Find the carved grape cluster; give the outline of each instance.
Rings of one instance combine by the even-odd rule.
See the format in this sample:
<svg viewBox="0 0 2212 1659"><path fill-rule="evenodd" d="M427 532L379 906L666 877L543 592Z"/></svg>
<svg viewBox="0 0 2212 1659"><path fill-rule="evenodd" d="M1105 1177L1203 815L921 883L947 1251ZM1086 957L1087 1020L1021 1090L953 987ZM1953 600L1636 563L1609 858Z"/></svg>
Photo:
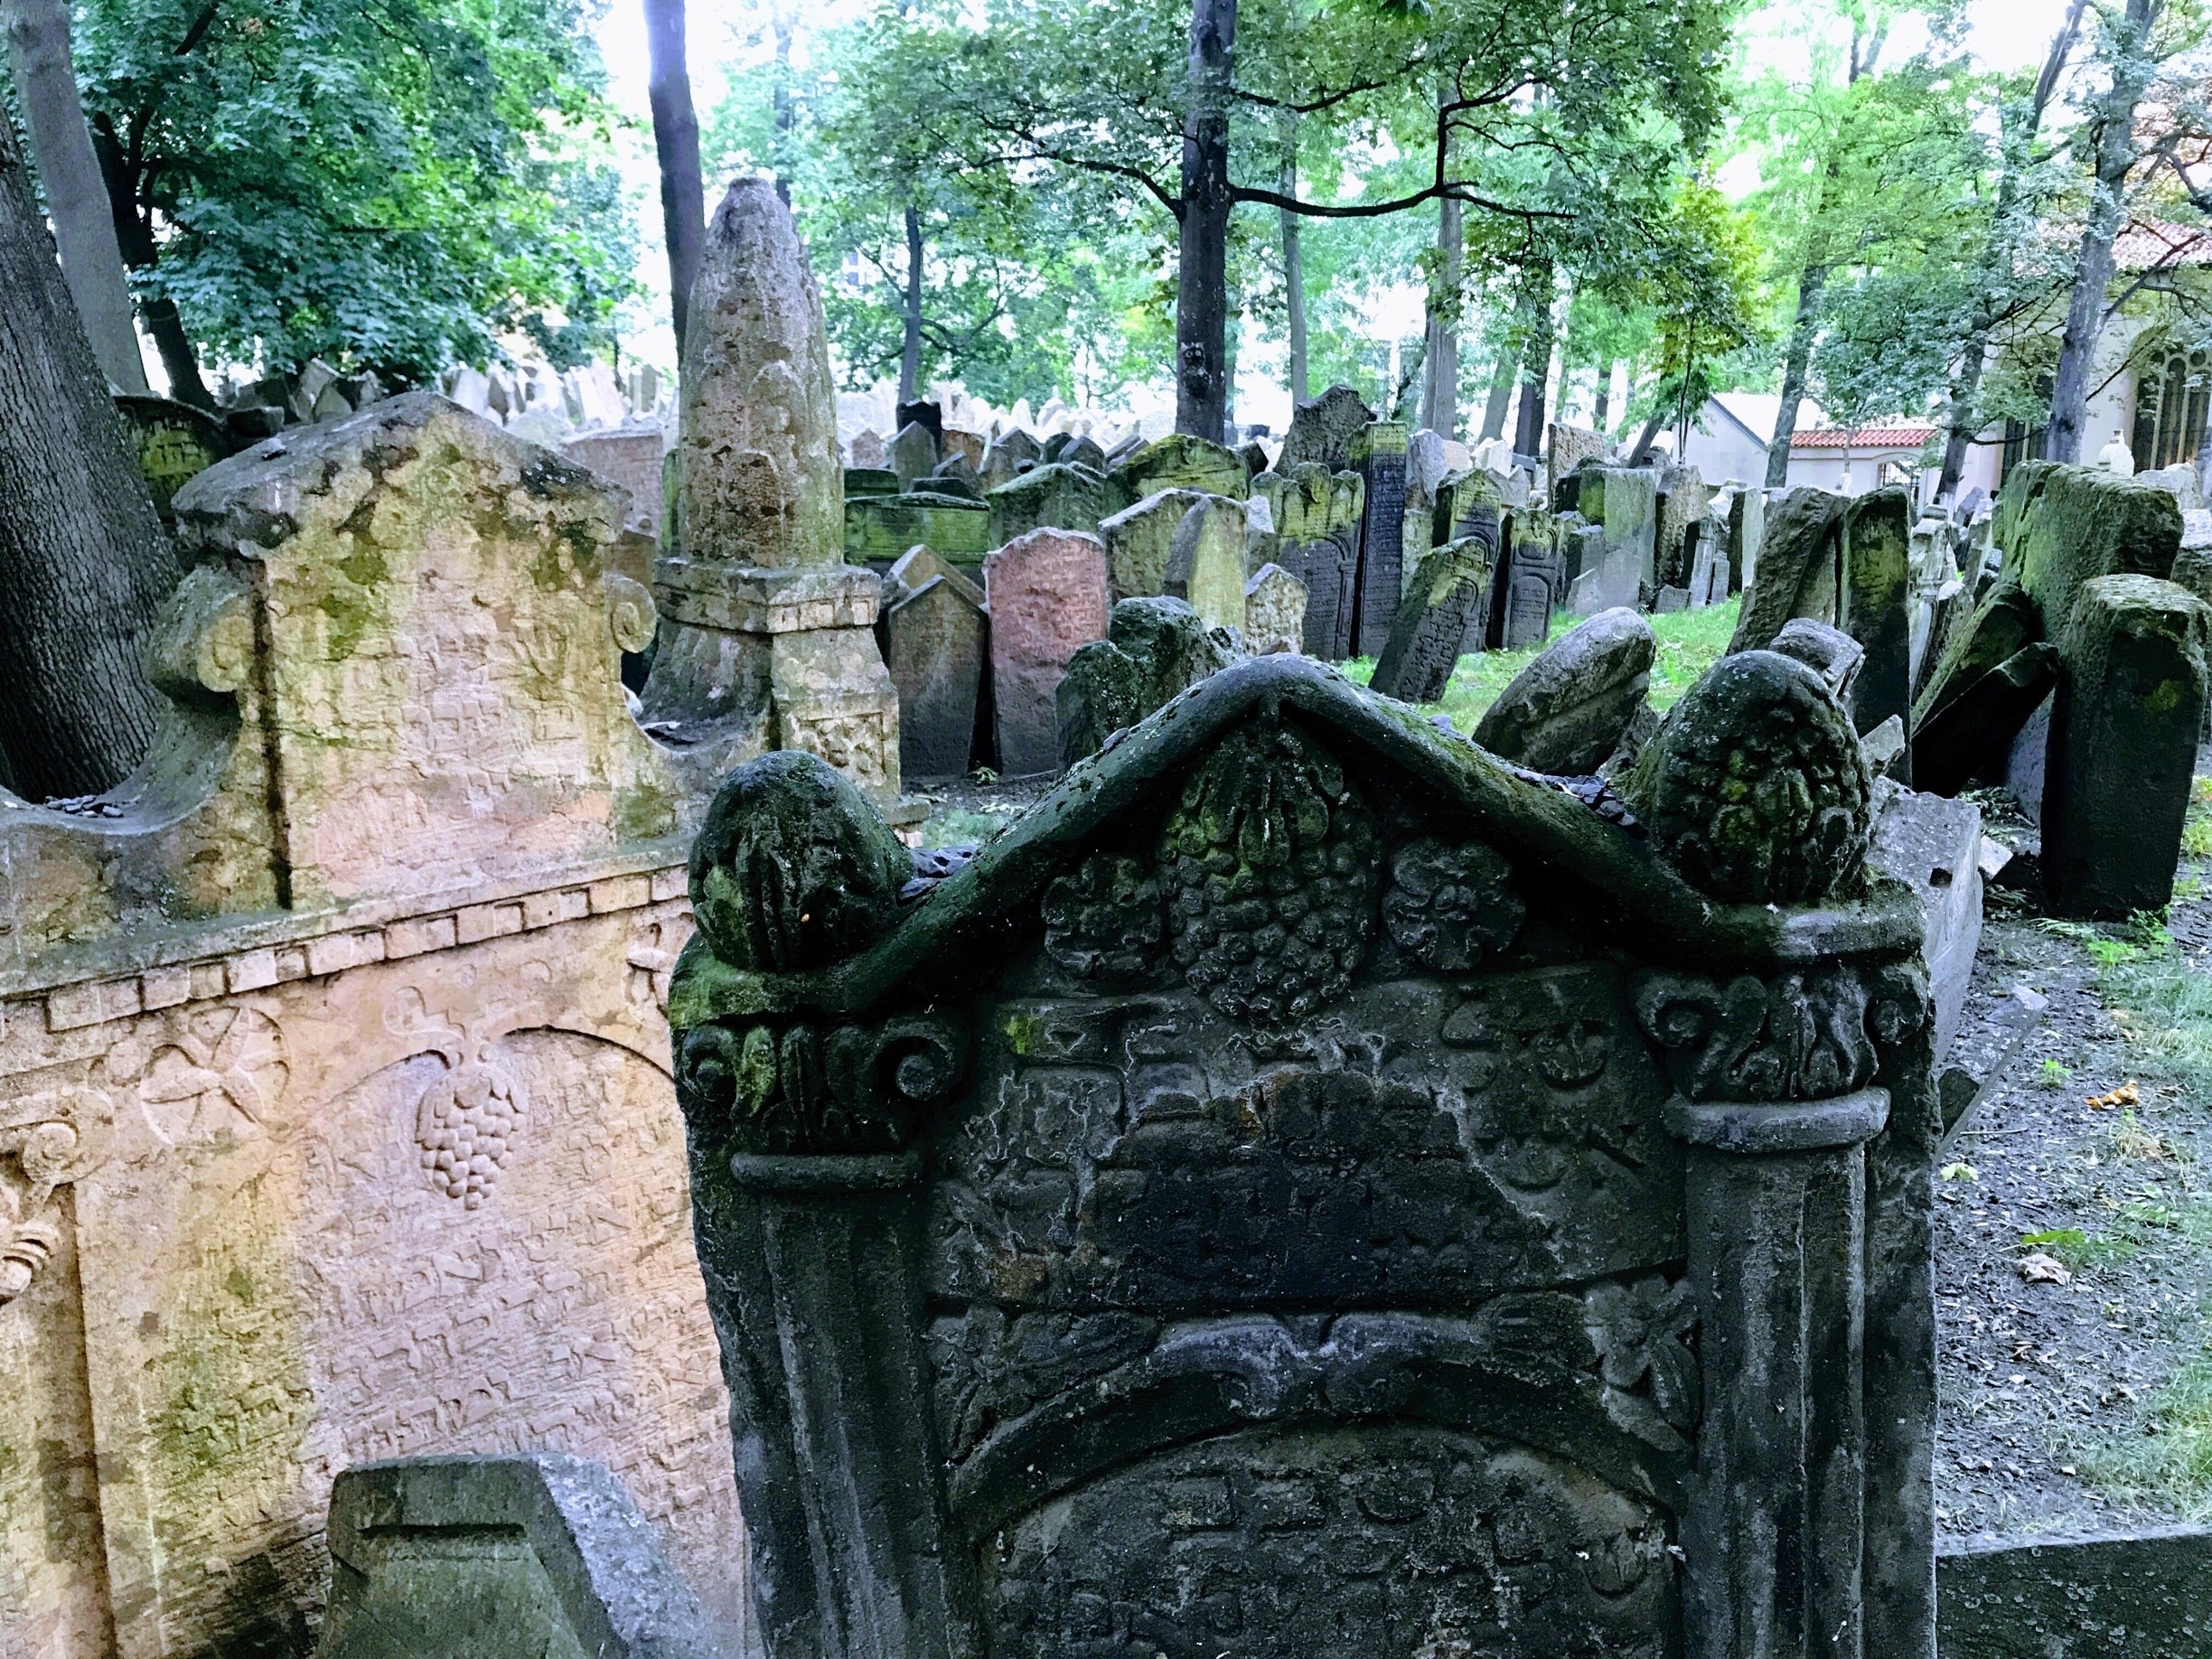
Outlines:
<svg viewBox="0 0 2212 1659"><path fill-rule="evenodd" d="M1172 953L1189 983L1225 1016L1265 1026L1305 1017L1345 991L1373 936L1379 881L1377 839L1370 811L1350 789L1334 758L1289 730L1278 727L1239 732L1217 748L1188 786L1164 830L1160 856Z"/></svg>
<svg viewBox="0 0 2212 1659"><path fill-rule="evenodd" d="M527 1108L523 1091L503 1070L479 1062L447 1070L424 1094L417 1111L417 1140L421 1148L420 1162L436 1186L447 1196L462 1198L467 1209L478 1209L488 1199L499 1173L511 1155L511 1142Z"/></svg>
<svg viewBox="0 0 2212 1659"><path fill-rule="evenodd" d="M1139 976L1158 960L1164 933L1160 886L1147 866L1133 858L1101 854L1087 858L1073 871L1056 879L1046 891L1042 906L1046 952L1057 965L1083 979L1122 984Z"/></svg>
<svg viewBox="0 0 2212 1659"><path fill-rule="evenodd" d="M1511 868L1502 856L1486 845L1473 840L1456 845L1426 838L1402 845L1392 858L1392 882L1383 904L1384 923L1394 943L1424 965L1442 972L1466 972L1476 967L1485 950L1500 951L1511 943L1524 919L1525 905L1513 886Z"/></svg>
<svg viewBox="0 0 2212 1659"><path fill-rule="evenodd" d="M1664 857L1692 885L1716 898L1737 903L1793 904L1824 899L1858 883L1870 839L1871 779L1850 718L1820 677L1804 665L1775 652L1754 651L1725 658L1686 695L1646 748L1628 784L1629 801Z"/></svg>

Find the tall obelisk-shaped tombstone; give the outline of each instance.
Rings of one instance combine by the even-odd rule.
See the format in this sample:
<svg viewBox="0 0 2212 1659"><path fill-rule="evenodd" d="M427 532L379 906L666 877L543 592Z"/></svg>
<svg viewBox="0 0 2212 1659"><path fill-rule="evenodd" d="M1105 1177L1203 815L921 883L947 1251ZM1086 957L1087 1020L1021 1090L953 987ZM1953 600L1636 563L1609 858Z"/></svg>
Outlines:
<svg viewBox="0 0 2212 1659"><path fill-rule="evenodd" d="M816 754L869 790L895 794L899 785L898 700L873 633L881 586L876 576L843 561L843 484L823 305L792 217L767 179L735 181L712 220L691 300L684 351L675 481L680 545L665 545L654 570L662 624L651 675L642 695L646 722L745 726L762 749L801 749Z"/></svg>

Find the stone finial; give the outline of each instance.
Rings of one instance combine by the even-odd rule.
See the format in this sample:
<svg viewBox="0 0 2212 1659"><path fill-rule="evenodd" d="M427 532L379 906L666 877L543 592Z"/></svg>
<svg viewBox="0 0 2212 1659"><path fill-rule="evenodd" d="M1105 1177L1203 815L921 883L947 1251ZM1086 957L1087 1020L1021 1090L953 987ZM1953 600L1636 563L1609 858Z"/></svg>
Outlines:
<svg viewBox="0 0 2212 1659"><path fill-rule="evenodd" d="M731 774L716 795L689 858L689 890L699 928L718 957L732 966L785 973L826 966L863 948L895 918L899 891L912 875L911 857L852 782L810 752L780 749L747 763Z"/></svg>
<svg viewBox="0 0 2212 1659"><path fill-rule="evenodd" d="M1693 886L1729 903L1796 904L1818 901L1855 886L1860 878L1870 832L1870 780L1855 729L1835 694L1814 669L1772 651L1750 651L1726 657L1678 702L1643 754L1623 791L1664 860Z"/></svg>
<svg viewBox="0 0 2212 1659"><path fill-rule="evenodd" d="M841 470L824 314L815 282L789 211L766 178L735 181L710 223L691 305L684 354L679 458L680 514L687 554L746 568L841 563L843 536Z"/></svg>

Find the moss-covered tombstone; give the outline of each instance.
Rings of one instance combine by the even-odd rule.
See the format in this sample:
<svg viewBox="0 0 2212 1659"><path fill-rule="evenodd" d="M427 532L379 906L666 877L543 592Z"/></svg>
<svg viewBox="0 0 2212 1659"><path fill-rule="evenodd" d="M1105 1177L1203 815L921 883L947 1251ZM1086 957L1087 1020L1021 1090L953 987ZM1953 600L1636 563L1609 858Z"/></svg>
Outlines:
<svg viewBox="0 0 2212 1659"><path fill-rule="evenodd" d="M1783 1653L1930 1654L1933 1608L1928 1160L1937 1129L1918 901L1868 870L1870 786L1849 718L1819 673L1765 652L1718 670L1673 713L1621 798L1517 769L1306 659L1240 661L1171 698L973 855L916 855L903 886L871 805L794 762L757 763L731 780L693 865L706 929L680 962L670 1005L699 1249L729 1382L760 1630L770 1659L848 1650L962 1659L1120 1654L1749 1659ZM1724 759L1738 751L1768 771L1747 784ZM735 894L741 937L708 919ZM755 940L815 942L771 961Z"/></svg>

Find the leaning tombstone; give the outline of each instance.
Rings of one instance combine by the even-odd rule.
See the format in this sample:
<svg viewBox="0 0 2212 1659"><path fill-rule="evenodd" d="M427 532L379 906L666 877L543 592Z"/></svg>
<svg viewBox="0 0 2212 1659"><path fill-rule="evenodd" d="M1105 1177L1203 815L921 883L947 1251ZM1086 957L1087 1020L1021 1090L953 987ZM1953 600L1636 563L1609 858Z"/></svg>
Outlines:
<svg viewBox="0 0 2212 1659"><path fill-rule="evenodd" d="M701 1256L729 1384L760 1636L768 1659L834 1652L1023 1659L1102 1654L1405 1659L1444 1653L1760 1659L1815 1649L1767 1633L1848 1631L1852 1654L1932 1653L1934 1343L1927 1169L1939 1129L1918 902L1865 876L1871 789L1849 717L1809 669L1758 651L1726 660L1683 698L1626 780L1640 831L1298 657L1261 657L1215 673L1095 755L953 873L919 876L864 797L807 768L755 761L725 784L690 861L699 936L679 965L669 1007ZM1767 755L1786 787L1725 794L1736 754Z"/></svg>
<svg viewBox="0 0 2212 1659"><path fill-rule="evenodd" d="M1399 606L1392 631L1378 660L1371 682L1375 692L1413 703L1433 703L1441 699L1468 636L1480 633L1493 586L1494 545L1472 537L1435 550L1424 563L1414 588Z"/></svg>
<svg viewBox="0 0 2212 1659"><path fill-rule="evenodd" d="M969 770L987 653L987 622L966 578L950 572L933 576L889 608L884 619L886 663L900 701L902 773L908 778L943 778L965 774Z"/></svg>
<svg viewBox="0 0 2212 1659"><path fill-rule="evenodd" d="M1193 508L1214 497L1197 490L1171 488L1160 490L1099 523L1098 533L1107 550L1110 591L1114 601L1166 593L1167 572L1177 529Z"/></svg>
<svg viewBox="0 0 2212 1659"><path fill-rule="evenodd" d="M1309 464L1322 464L1336 473L1354 467L1358 440L1376 417L1354 389L1336 384L1317 398L1296 406L1289 432L1275 464L1277 471L1288 474L1294 466Z"/></svg>
<svg viewBox="0 0 2212 1659"><path fill-rule="evenodd" d="M1914 787L1936 795L1954 796L1981 778L2004 775L2016 739L2049 697L2059 674L2058 648L2045 642L2027 645L1948 700L1910 735ZM2023 809L2039 810L2040 790L2033 801L2022 801Z"/></svg>
<svg viewBox="0 0 2212 1659"><path fill-rule="evenodd" d="M1901 487L1889 487L1852 498L1842 515L1842 572L1839 586L1838 625L1859 641L1868 655L1850 705L1861 731L1870 731L1889 717L1909 718L1911 698L1909 583L1910 493Z"/></svg>
<svg viewBox="0 0 2212 1659"><path fill-rule="evenodd" d="M2201 606L2192 595L2172 583L2142 576L2096 576L2081 583L2060 648L2062 666L2053 708L2041 817L2043 877L2056 914L2089 920L2125 920L2142 912L2160 913L2170 902L2207 692Z"/></svg>
<svg viewBox="0 0 2212 1659"><path fill-rule="evenodd" d="M1646 698L1657 644L1649 624L1638 612L1621 606L1598 613L1560 637L1514 678L1484 715L1474 731L1475 741L1499 757L1535 772L1565 776L1592 775L1617 750Z"/></svg>
<svg viewBox="0 0 2212 1659"><path fill-rule="evenodd" d="M1734 651L1766 648L1787 623L1801 615L1832 623L1836 619L1838 545L1845 498L1824 490L1803 488L1791 491L1773 505L1766 519L1756 577L1746 595L1729 649Z"/></svg>
<svg viewBox="0 0 2212 1659"><path fill-rule="evenodd" d="M1082 644L1106 637L1109 618L1104 550L1095 536L1054 529L1039 529L1018 538L985 558L984 572L990 619L989 643L993 715L1000 773L1012 778L1049 773L1059 766L1058 725L1054 696L1072 658Z"/></svg>
<svg viewBox="0 0 2212 1659"><path fill-rule="evenodd" d="M1279 652L1298 653L1304 651L1304 621L1308 600L1306 586L1283 567L1272 562L1262 564L1245 583L1245 643L1247 651L1254 656Z"/></svg>
<svg viewBox="0 0 2212 1659"><path fill-rule="evenodd" d="M598 1463L550 1451L419 1457L356 1466L337 1476L329 1506L330 1597L316 1652L319 1659L548 1659L552 1654L612 1659L724 1659L698 1605L622 1482Z"/></svg>
<svg viewBox="0 0 2212 1659"><path fill-rule="evenodd" d="M1122 600L1113 607L1106 639L1087 643L1076 651L1055 693L1062 765L1071 765L1102 748L1112 733L1133 726L1184 691L1244 655L1228 630L1208 626L1195 610L1178 598L1156 597Z"/></svg>
<svg viewBox="0 0 2212 1659"><path fill-rule="evenodd" d="M1164 575L1163 593L1188 603L1208 627L1232 628L1241 635L1244 626L1246 512L1243 504L1220 496L1206 496L1190 507L1175 530Z"/></svg>

